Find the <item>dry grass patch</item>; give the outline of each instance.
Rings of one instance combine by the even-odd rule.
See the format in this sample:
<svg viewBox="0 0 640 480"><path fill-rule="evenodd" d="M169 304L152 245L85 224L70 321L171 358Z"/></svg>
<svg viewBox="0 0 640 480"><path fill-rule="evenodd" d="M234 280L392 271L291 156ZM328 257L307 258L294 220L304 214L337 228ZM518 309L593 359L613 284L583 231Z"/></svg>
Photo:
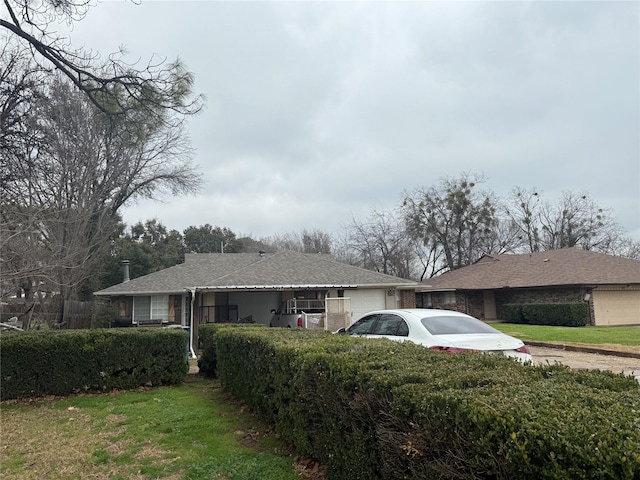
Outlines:
<svg viewBox="0 0 640 480"><path fill-rule="evenodd" d="M119 475L125 478L149 478L130 471L130 464L119 465L108 460L128 455L141 448L130 439L126 438L126 427L121 425L126 419L126 415L108 415L103 418L96 418L82 408L72 406L65 408L51 408L45 404L34 402L24 404L14 403L14 408L1 408L0 413L2 432L0 442L0 475L17 480L38 479L109 479ZM159 463L167 463L162 458L166 453L157 447L148 448L142 447L135 457L140 458L153 458Z"/></svg>
<svg viewBox="0 0 640 480"><path fill-rule="evenodd" d="M0 477L21 480L91 479L100 480L202 479L239 480L300 480L294 469L294 462L276 438L267 439L270 435L254 435L255 418L227 402L218 385L208 380L198 379L176 387L166 387L98 395L80 395L63 398L41 398L33 400L2 402L0 410ZM248 439L233 432L251 432Z"/></svg>

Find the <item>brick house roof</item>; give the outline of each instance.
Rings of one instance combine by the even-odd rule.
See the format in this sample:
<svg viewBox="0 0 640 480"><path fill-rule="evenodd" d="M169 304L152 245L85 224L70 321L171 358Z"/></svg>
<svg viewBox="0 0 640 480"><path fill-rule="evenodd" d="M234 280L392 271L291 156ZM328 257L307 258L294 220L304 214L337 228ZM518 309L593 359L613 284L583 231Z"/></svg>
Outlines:
<svg viewBox="0 0 640 480"><path fill-rule="evenodd" d="M465 290L540 287L578 285L619 285L640 284L640 261L574 248L563 249L527 254L496 254L486 255L473 264L426 280L416 290L420 292L451 290Z"/></svg>
<svg viewBox="0 0 640 480"><path fill-rule="evenodd" d="M291 251L283 251L277 253L261 255L254 253L238 253L186 254L184 263L119 284L94 293L101 296L184 293L187 289L208 290L270 290L316 288L407 288L412 289L418 284L413 281L379 273L353 266L334 260L330 255L320 254L307 254Z"/></svg>

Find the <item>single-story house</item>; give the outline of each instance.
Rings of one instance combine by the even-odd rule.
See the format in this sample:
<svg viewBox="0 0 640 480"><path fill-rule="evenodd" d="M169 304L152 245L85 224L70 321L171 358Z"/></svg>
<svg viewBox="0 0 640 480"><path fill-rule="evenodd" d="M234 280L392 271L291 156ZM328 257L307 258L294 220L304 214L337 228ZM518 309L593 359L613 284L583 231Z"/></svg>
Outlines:
<svg viewBox="0 0 640 480"><path fill-rule="evenodd" d="M416 303L418 307L443 308L457 310L485 320L501 319L503 305L522 303L560 303L589 302L591 325L640 325L640 261L574 248L563 249L525 254L495 254L485 255L473 264L429 279L416 289Z"/></svg>
<svg viewBox="0 0 640 480"><path fill-rule="evenodd" d="M108 297L117 303L121 322L132 325L181 325L190 328L192 341L198 337L198 326L203 323L248 321L268 325L272 316L272 309L277 309L286 301L319 300L328 306L335 303L343 315L341 322L347 325L369 311L384 308L414 307L416 282L356 267L340 262L325 254L307 254L291 251L282 251L275 253L232 253L186 254L184 263L131 280L125 272L124 282L94 293L98 296Z"/></svg>

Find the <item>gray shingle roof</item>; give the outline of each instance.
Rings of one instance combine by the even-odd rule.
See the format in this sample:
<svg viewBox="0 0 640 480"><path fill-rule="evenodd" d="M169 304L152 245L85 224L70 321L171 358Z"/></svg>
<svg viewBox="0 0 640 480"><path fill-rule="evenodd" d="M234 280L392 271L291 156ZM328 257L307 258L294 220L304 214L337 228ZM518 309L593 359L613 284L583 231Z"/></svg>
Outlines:
<svg viewBox="0 0 640 480"><path fill-rule="evenodd" d="M95 292L96 295L157 294L182 293L187 289L234 290L267 289L329 287L341 288L356 287L410 288L415 286L416 282L360 268L336 261L330 255L316 254L306 254L290 251L284 251L263 256L256 254L217 253L209 254L186 254L184 263Z"/></svg>
<svg viewBox="0 0 640 480"><path fill-rule="evenodd" d="M538 287L574 285L617 285L640 284L640 261L574 248L515 255L511 254L485 255L474 264L424 281L424 286L418 287L417 291L461 290Z"/></svg>

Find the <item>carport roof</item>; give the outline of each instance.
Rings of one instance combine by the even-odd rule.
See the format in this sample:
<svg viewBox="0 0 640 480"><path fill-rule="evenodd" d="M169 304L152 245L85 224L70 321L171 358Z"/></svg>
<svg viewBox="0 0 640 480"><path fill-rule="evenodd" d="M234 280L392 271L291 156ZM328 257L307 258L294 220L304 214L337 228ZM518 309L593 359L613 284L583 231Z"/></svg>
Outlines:
<svg viewBox="0 0 640 480"><path fill-rule="evenodd" d="M356 267L334 260L330 255L320 254L307 254L291 251L283 251L271 254L239 253L186 254L184 263L95 292L95 295L106 296L164 294L182 293L186 290L213 291L246 290L267 290L337 288L415 288L416 282Z"/></svg>
<svg viewBox="0 0 640 480"><path fill-rule="evenodd" d="M458 269L424 281L424 284L415 290L421 292L456 290L468 290L585 285L593 286L602 285L640 285L640 261L576 248L565 248L556 250L526 254L496 254L486 255L472 265Z"/></svg>

